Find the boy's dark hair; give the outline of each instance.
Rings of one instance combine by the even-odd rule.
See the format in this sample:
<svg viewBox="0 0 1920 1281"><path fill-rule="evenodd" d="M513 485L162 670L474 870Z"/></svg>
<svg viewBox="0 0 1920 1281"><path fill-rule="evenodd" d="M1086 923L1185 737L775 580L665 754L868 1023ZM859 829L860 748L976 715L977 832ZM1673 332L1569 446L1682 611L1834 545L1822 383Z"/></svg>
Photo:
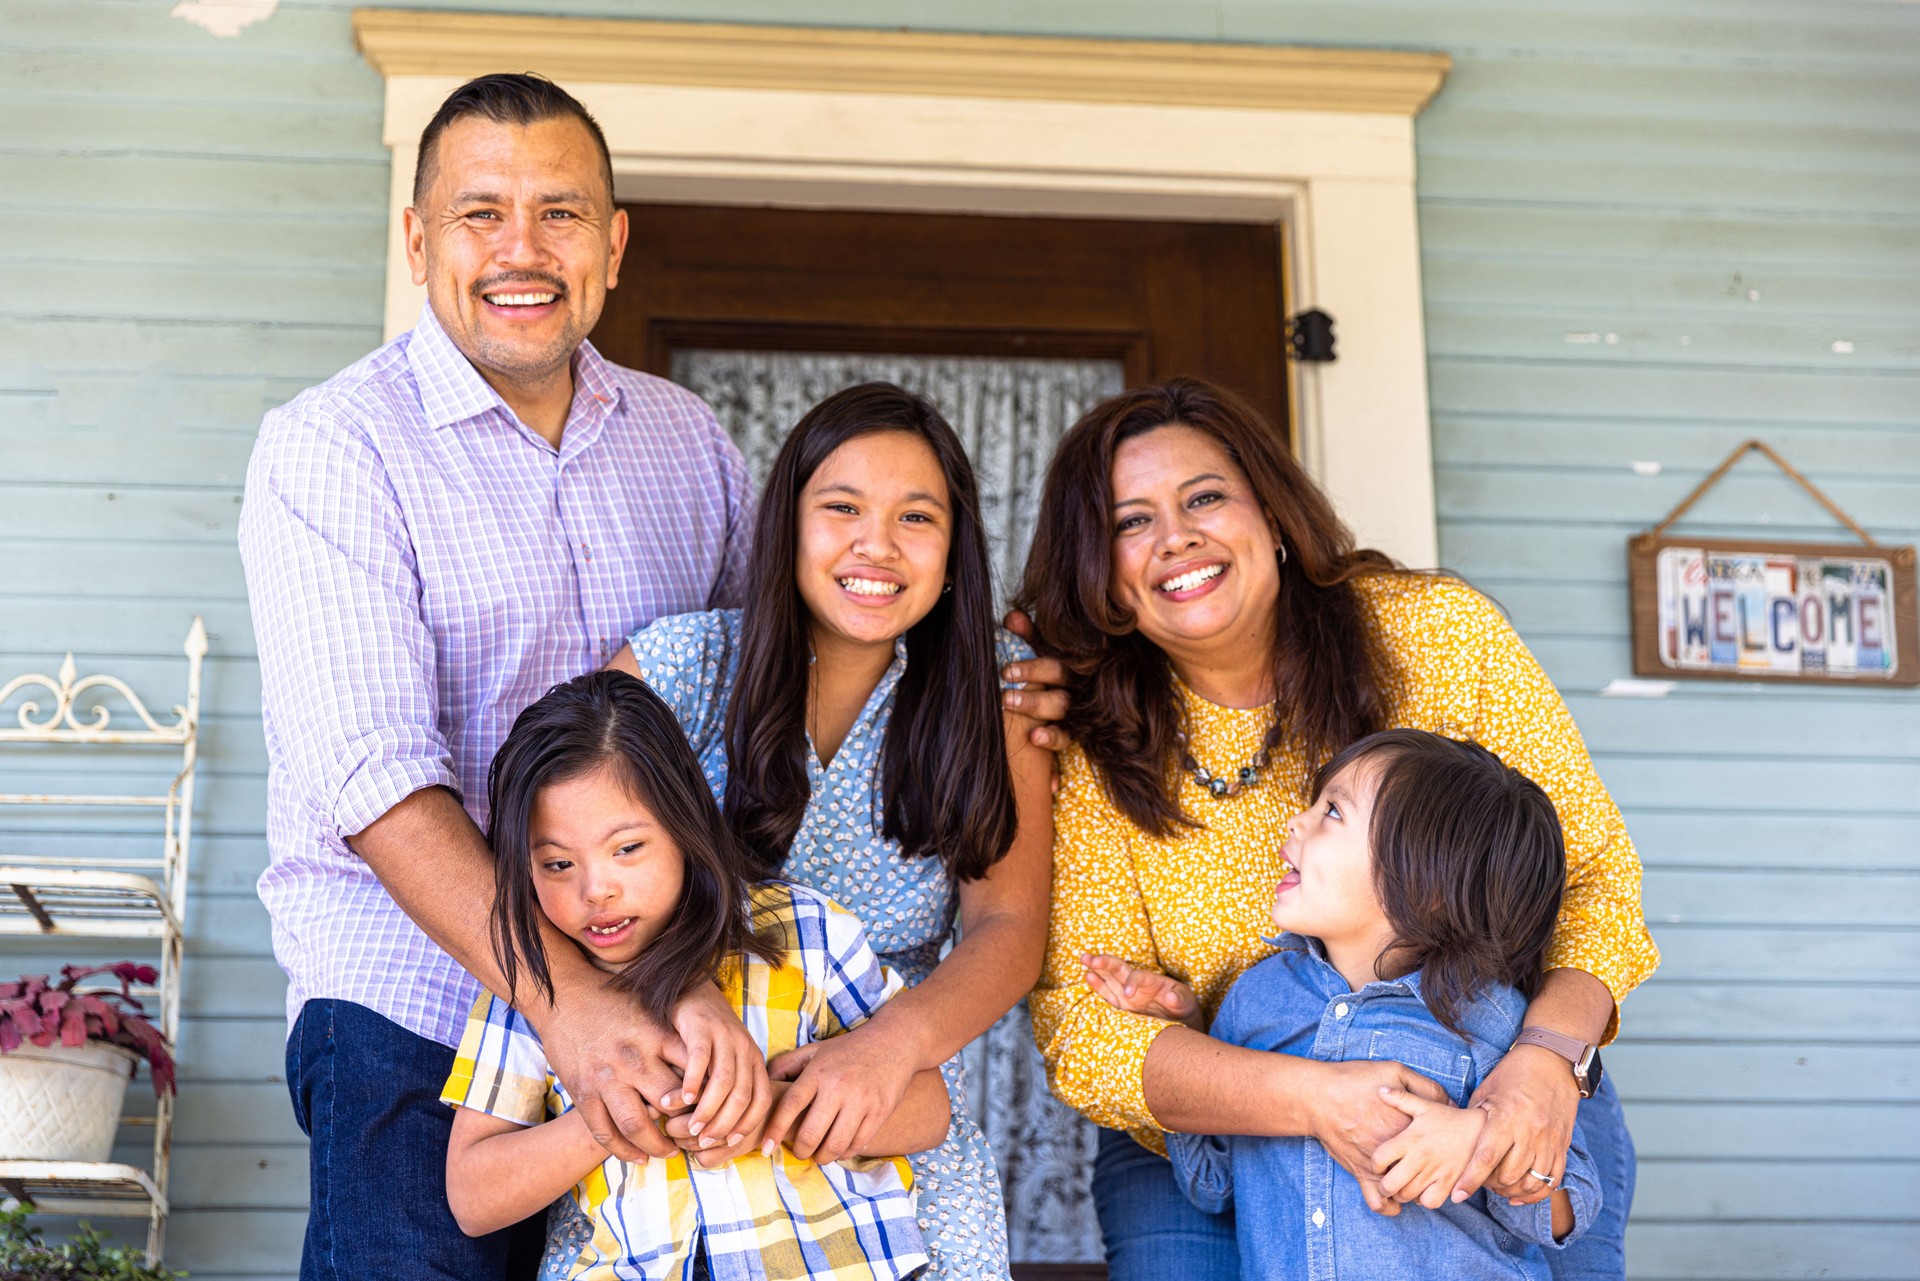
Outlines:
<svg viewBox="0 0 1920 1281"><path fill-rule="evenodd" d="M743 617L739 674L724 723L730 773L724 800L726 816L748 853L752 874L770 877L780 868L803 819L810 795L805 724L811 655L810 616L796 585L800 496L816 470L840 445L867 434L903 432L927 442L945 478L952 519L947 571L950 588L906 635L907 662L881 756L882 834L913 857L937 857L955 880L979 879L1009 850L1018 825L1000 704L991 575L973 471L956 433L927 400L888 383L867 383L830 395L805 414L781 446L761 496Z"/></svg>
<svg viewBox="0 0 1920 1281"><path fill-rule="evenodd" d="M479 115L499 124L527 126L553 119L573 117L586 127L601 157L609 204L613 201L614 184L608 145L599 124L579 101L549 79L532 73L499 73L479 76L454 90L423 129L419 144L412 200L418 209L437 173L437 143L442 133L458 120Z"/></svg>
<svg viewBox="0 0 1920 1281"><path fill-rule="evenodd" d="M650 1013L665 1022L674 1004L702 980L713 978L723 962L746 951L774 961L777 949L754 933L741 854L714 801L700 767L673 713L642 681L619 671L598 671L558 685L519 715L489 768L490 843L495 859L496 896L491 922L495 955L508 983L508 1003L513 1003L521 964L549 1000L554 989L543 944L527 834L534 803L541 789L610 766L632 796L643 803L682 852L685 873L680 900L665 930L609 982L638 998Z"/></svg>
<svg viewBox="0 0 1920 1281"><path fill-rule="evenodd" d="M1565 889L1566 863L1562 829L1551 800L1537 784L1480 745L1421 730L1395 729L1370 734L1334 756L1315 776L1315 796L1338 771L1356 762L1368 762L1376 771L1370 838L1375 891L1397 938L1384 955L1399 968L1420 969L1423 1000L1441 1023L1457 1033L1460 1009L1488 986L1511 985L1531 1000L1540 987L1547 948Z"/></svg>

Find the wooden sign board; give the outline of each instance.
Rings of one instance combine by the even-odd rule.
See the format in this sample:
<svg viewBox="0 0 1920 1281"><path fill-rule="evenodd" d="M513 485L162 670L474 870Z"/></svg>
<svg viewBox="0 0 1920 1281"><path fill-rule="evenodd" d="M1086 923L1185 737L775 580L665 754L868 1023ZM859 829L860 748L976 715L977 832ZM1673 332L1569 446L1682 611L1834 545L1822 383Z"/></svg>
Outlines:
<svg viewBox="0 0 1920 1281"><path fill-rule="evenodd" d="M1781 681L1893 686L1920 686L1920 599L1916 592L1916 549L1869 544L1819 544L1667 537L1647 532L1628 541L1634 673L1655 678Z"/></svg>

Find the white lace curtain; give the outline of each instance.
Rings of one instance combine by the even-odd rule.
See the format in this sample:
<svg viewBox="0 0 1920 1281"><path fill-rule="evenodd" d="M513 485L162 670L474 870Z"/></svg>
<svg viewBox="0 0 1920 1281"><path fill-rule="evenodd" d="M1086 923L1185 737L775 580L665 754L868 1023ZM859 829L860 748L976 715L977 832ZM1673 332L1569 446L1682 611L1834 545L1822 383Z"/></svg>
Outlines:
<svg viewBox="0 0 1920 1281"><path fill-rule="evenodd" d="M745 455L757 487L763 480L786 433L808 408L836 390L865 381L889 381L929 398L956 430L975 467L997 580L1003 596L1018 584L1031 536L1044 471L1059 437L1089 406L1123 389L1123 370L1117 361L977 357L684 350L673 354L672 377L704 398ZM1051 1099L1023 1002L963 1053L972 1111L992 1145L1005 1190L1012 1257L1021 1262L1089 1262L1102 1258L1088 1187L1095 1133L1087 1123Z"/></svg>

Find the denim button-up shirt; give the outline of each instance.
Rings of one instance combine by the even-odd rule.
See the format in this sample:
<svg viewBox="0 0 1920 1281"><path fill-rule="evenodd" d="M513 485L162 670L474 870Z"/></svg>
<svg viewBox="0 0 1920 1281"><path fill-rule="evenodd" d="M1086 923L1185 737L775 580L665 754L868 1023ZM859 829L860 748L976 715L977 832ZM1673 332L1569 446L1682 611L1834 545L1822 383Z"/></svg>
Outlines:
<svg viewBox="0 0 1920 1281"><path fill-rule="evenodd" d="M1601 1206L1596 1173L1576 1125L1564 1180L1577 1220L1572 1234L1555 1243L1548 1201L1518 1208L1483 1189L1465 1202L1431 1210L1412 1204L1392 1218L1368 1210L1358 1184L1313 1138L1169 1135L1169 1151L1179 1184L1197 1207L1212 1212L1235 1206L1243 1276L1312 1281L1389 1276L1468 1278L1549 1278L1546 1251L1564 1247L1586 1229ZM1210 1031L1215 1038L1240 1046L1325 1061L1397 1060L1437 1082L1457 1107L1466 1101L1511 1045L1521 1026L1527 1002L1511 987L1484 993L1462 1010L1459 1021L1469 1035L1462 1038L1441 1025L1421 1000L1419 974L1369 984L1354 993L1315 941L1288 934L1280 940L1283 950L1247 971L1227 994Z"/></svg>

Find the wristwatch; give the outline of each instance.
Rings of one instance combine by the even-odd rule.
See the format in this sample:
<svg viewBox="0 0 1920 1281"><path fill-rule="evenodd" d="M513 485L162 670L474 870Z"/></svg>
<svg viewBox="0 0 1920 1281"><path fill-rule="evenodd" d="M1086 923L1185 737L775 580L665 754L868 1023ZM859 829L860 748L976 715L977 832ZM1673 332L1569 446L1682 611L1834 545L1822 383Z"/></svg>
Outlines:
<svg viewBox="0 0 1920 1281"><path fill-rule="evenodd" d="M1548 1050L1568 1060L1581 1098L1592 1098L1604 1075L1598 1045L1586 1043L1574 1037L1541 1027L1525 1027L1515 1039L1514 1045L1534 1045Z"/></svg>

